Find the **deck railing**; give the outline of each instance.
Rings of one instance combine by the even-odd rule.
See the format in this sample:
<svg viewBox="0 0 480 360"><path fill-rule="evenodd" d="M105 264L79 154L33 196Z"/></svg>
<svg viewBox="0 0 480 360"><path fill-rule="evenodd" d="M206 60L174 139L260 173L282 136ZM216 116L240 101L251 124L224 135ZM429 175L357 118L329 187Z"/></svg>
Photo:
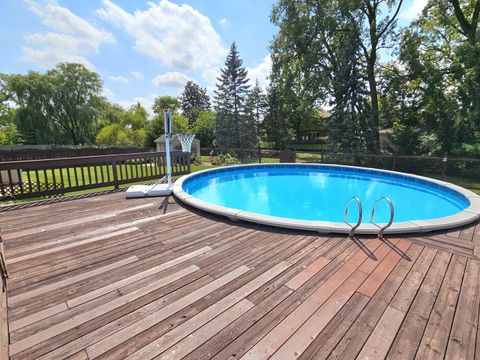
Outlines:
<svg viewBox="0 0 480 360"><path fill-rule="evenodd" d="M56 159L0 162L0 200L21 199L50 196L90 189L110 187L117 189L123 184L158 179L166 174L166 160L164 152L152 152L148 153L140 153L94 156ZM172 158L172 176L187 174L191 171L190 154L179 151L171 152Z"/></svg>
<svg viewBox="0 0 480 360"><path fill-rule="evenodd" d="M58 147L53 146L49 148L24 148L4 149L0 147L0 161L10 161L31 160L44 159L59 158L76 157L95 156L147 152L153 152L153 148L131 147L81 147L83 146L75 147L71 146L67 147L57 146Z"/></svg>

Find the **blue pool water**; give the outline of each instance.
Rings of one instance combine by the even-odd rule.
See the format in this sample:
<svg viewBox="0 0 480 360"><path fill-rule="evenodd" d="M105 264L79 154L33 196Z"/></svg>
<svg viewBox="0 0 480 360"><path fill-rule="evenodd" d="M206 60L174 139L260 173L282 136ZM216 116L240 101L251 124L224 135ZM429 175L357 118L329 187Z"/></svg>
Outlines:
<svg viewBox="0 0 480 360"><path fill-rule="evenodd" d="M360 196L363 206L363 221L369 222L372 205L376 200L385 195L391 198L395 208L395 222L414 220L425 220L448 216L459 212L469 206L469 201L461 194L448 188L423 180L397 174L382 173L372 170L343 167L282 165L268 166L234 167L210 171L193 176L185 180L183 187L184 191L193 196L204 201L226 207L266 215L303 220L343 222L345 204L354 195ZM385 201L376 206L375 223L388 222L390 209ZM356 222L358 213L356 204L352 204L349 215L349 222Z"/></svg>

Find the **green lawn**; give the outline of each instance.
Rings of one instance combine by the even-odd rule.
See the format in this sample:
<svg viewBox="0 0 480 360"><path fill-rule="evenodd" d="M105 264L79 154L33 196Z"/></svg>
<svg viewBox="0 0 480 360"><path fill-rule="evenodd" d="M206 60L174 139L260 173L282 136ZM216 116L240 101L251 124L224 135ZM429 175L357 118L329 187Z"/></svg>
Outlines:
<svg viewBox="0 0 480 360"><path fill-rule="evenodd" d="M467 179L456 176L446 176L444 180L440 175L426 175L432 177L447 181L469 189L480 195L480 180ZM152 174L152 168L144 165L137 165L136 167L128 168L117 168L118 173L121 174L135 175L136 171L146 174ZM113 170L111 166L96 166L97 176L100 180L102 172L105 180L109 174L113 179ZM73 192L69 192L68 195L75 195L106 190L112 190L112 186L105 187ZM304 154L298 153L297 158L301 161L319 161L316 154ZM192 172L195 172L220 166L205 163L201 165L192 165ZM95 168L93 167L84 167L84 177L88 181L88 173L95 180ZM62 175L65 180L67 177L66 168L61 171L55 169L55 177L58 181ZM278 158L262 158L262 163L279 163ZM30 198L32 199L17 200L13 203L20 203L41 200L41 198ZM79 186L84 183L79 169L77 171L77 178ZM140 181L132 183L120 185L120 188L128 187L133 184L146 183L145 181ZM47 172L46 178L48 182L53 182L53 173ZM39 176L40 181L45 181L45 174L40 171ZM35 181L35 176L34 172L30 172L31 181ZM202 156L202 161L207 162L210 156ZM22 176L24 181L27 181L28 175L24 172ZM75 180L72 170L69 171L73 182ZM150 182L153 183L155 179Z"/></svg>
<svg viewBox="0 0 480 360"><path fill-rule="evenodd" d="M461 177L448 175L443 178L441 175L426 175L428 176L452 183L470 190L480 195L480 179L476 180L463 178Z"/></svg>

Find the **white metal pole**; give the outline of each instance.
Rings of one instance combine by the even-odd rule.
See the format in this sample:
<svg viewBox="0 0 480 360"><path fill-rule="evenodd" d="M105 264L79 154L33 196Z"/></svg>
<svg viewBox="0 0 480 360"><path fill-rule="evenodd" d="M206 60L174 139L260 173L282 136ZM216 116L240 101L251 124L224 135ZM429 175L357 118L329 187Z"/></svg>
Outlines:
<svg viewBox="0 0 480 360"><path fill-rule="evenodd" d="M170 145L170 141L172 133L172 123L171 112L169 109L165 109L164 112L164 116L165 138L166 160L167 162L166 167L168 182L168 188L172 188L171 169L171 162Z"/></svg>

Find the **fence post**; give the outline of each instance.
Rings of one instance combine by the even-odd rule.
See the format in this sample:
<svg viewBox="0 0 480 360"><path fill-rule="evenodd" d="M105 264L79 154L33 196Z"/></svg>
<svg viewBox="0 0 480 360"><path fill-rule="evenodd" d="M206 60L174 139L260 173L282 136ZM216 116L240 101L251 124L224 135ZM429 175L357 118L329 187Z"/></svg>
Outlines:
<svg viewBox="0 0 480 360"><path fill-rule="evenodd" d="M117 171L117 164L115 159L113 159L112 162L113 177L114 183L114 187L115 189L119 189L119 183Z"/></svg>
<svg viewBox="0 0 480 360"><path fill-rule="evenodd" d="M447 155L445 155L442 160L442 177L444 180L447 171L448 163L448 159Z"/></svg>
<svg viewBox="0 0 480 360"><path fill-rule="evenodd" d="M324 161L324 149L321 149L321 163L325 162Z"/></svg>
<svg viewBox="0 0 480 360"><path fill-rule="evenodd" d="M396 169L397 160L397 156L396 151L393 155L393 159L392 170L395 171Z"/></svg>

